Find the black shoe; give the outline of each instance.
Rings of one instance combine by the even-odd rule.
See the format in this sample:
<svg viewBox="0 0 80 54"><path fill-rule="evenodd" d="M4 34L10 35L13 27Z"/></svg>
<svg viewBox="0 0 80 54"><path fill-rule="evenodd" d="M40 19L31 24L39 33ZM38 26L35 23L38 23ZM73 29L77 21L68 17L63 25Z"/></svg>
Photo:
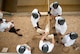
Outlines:
<svg viewBox="0 0 80 54"><path fill-rule="evenodd" d="M18 34L18 36L24 36L22 34Z"/></svg>
<svg viewBox="0 0 80 54"><path fill-rule="evenodd" d="M20 31L20 29L16 29L16 31Z"/></svg>

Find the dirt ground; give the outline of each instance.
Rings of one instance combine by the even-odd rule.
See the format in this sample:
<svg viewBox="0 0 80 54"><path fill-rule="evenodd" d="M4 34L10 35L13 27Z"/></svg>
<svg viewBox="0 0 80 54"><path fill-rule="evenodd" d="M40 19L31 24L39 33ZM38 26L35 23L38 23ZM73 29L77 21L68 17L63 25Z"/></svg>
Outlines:
<svg viewBox="0 0 80 54"><path fill-rule="evenodd" d="M40 36L34 29L31 23L30 18L31 20L30 16L26 15L25 16L19 15L15 15L11 16L7 16L3 17L5 18L9 21L10 20L14 20L14 23L16 28L20 28L21 30L18 32L24 35L22 37L15 35L17 34L6 32L0 32L0 50L1 52L2 48L6 47L9 48L8 52L16 52L16 46L19 44L23 44L27 43L28 44L32 47L34 47L34 51L33 49L32 54L36 54L34 53L39 54L44 54L39 50L38 46L40 38L33 38L36 36ZM80 39L80 15L63 15L62 18L63 16L66 20L68 27L68 29L66 33L65 34L72 32L74 32L78 33L79 36L76 41L77 46L80 47L80 41L79 43ZM76 50L72 47L74 46L69 47L65 47L61 44L55 42L55 45L53 51L50 53L48 54L80 54L80 49ZM39 23L41 28L44 29L45 27L45 20L47 17L48 16L43 16L40 18L40 22ZM53 31L52 28L51 30ZM51 25L53 25L52 23Z"/></svg>

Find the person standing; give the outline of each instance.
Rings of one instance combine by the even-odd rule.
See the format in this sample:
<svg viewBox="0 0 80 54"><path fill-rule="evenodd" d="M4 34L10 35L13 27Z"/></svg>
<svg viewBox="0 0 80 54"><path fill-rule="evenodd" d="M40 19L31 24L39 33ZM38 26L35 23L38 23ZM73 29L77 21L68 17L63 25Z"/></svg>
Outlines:
<svg viewBox="0 0 80 54"><path fill-rule="evenodd" d="M64 35L67 30L67 25L65 19L60 16L59 16L55 18L55 22L56 20L55 25L55 29L57 34Z"/></svg>
<svg viewBox="0 0 80 54"><path fill-rule="evenodd" d="M63 43L65 47L69 47L69 46L73 45L78 37L78 34L74 32L72 32L68 34L63 37L62 42Z"/></svg>
<svg viewBox="0 0 80 54"><path fill-rule="evenodd" d="M32 24L35 29L40 28L39 25L39 20L41 16L41 15L38 9L34 9L32 12L31 16L31 20Z"/></svg>
<svg viewBox="0 0 80 54"><path fill-rule="evenodd" d="M44 53L49 53L53 50L55 41L54 40L54 36L52 36L52 43L48 41L44 41L44 39L48 36L47 32L44 36L42 36L41 40L39 42L39 49Z"/></svg>
<svg viewBox="0 0 80 54"><path fill-rule="evenodd" d="M17 45L16 50L18 54L31 54L31 47L30 46L26 44L21 44L23 45Z"/></svg>
<svg viewBox="0 0 80 54"><path fill-rule="evenodd" d="M50 7L48 13L52 18L55 18L57 16L61 16L62 14L62 9L58 2L54 2L50 4Z"/></svg>

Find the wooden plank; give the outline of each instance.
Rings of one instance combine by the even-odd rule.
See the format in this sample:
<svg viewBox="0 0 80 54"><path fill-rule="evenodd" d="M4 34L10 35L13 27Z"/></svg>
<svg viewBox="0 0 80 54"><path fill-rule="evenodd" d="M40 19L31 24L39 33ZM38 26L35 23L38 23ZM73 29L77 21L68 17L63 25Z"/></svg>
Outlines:
<svg viewBox="0 0 80 54"><path fill-rule="evenodd" d="M8 50L8 48L3 48L1 52L7 52Z"/></svg>

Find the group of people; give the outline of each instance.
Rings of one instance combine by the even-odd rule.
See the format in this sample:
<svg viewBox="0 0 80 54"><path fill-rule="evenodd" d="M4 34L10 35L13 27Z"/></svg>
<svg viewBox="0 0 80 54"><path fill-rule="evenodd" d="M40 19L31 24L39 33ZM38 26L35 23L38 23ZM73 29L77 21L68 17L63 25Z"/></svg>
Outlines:
<svg viewBox="0 0 80 54"><path fill-rule="evenodd" d="M61 16L62 14L62 9L58 2L54 2L50 4L50 7L48 13L50 17L51 15L52 20L55 20L55 27L54 28L56 32L57 33L49 34L49 32L45 32L45 30L41 30L39 24L39 20L41 16L41 15L38 9L34 9L31 14L31 22L33 26L36 30L38 33L38 30L40 30L42 31L39 33L43 36L42 37L39 42L39 49L44 53L50 53L53 49L55 45L55 40L54 36L58 36L62 35L64 37L60 40L63 42L61 42L65 47L69 47L69 46L73 45L78 37L78 34L76 32L72 32L65 35L64 35L67 30L67 24L65 19ZM7 31L12 32L18 35L18 36L22 36L22 34L18 34L17 31L21 30L19 29L15 29L13 21L8 21L4 19L2 19L4 18L0 16L0 31L2 32ZM31 54L31 50L30 46L26 44L21 44L23 45L17 45L16 50L18 54ZM52 42L44 40L47 38L53 39L52 40Z"/></svg>

